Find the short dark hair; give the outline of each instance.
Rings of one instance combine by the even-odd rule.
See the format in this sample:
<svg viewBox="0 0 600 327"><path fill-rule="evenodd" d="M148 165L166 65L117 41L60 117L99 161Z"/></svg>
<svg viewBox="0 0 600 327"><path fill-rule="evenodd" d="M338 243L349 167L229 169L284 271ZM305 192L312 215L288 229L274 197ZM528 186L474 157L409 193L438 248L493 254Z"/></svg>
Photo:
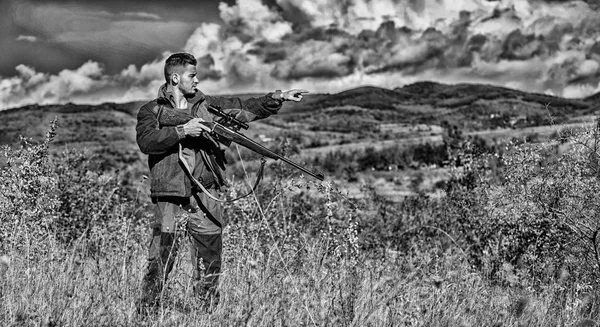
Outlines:
<svg viewBox="0 0 600 327"><path fill-rule="evenodd" d="M165 79L168 85L170 81L170 77L174 70L179 67L183 67L188 64L195 66L197 65L197 61L194 56L188 53L175 53L168 57L165 63L164 70Z"/></svg>

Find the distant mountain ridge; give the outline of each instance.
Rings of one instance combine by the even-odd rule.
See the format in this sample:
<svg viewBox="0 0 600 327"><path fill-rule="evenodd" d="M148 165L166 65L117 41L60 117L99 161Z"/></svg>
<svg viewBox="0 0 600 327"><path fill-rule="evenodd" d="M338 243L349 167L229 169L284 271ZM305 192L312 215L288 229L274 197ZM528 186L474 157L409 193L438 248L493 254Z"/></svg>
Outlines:
<svg viewBox="0 0 600 327"><path fill-rule="evenodd" d="M600 93L581 99L568 99L549 95L526 92L503 87L483 84L458 84L450 85L427 81L423 81L390 90L371 86L360 87L335 94L319 94L306 97L306 101L288 106L284 112L299 111L305 108L309 110L320 109L336 106L350 105L367 108L394 110L399 104L410 105L429 105L440 108L453 108L469 105L478 100L503 100L518 99L524 102L536 103L542 105L548 105L563 109L574 110L580 109L584 110L596 105L596 100L600 98Z"/></svg>
<svg viewBox="0 0 600 327"><path fill-rule="evenodd" d="M529 102L534 102L545 105L550 104L556 106L583 109L595 106L600 99L600 92L584 98L570 99L544 94L532 93L504 87L485 84L471 84L467 83L455 84L445 84L428 81L421 81L401 87L390 89L373 86L363 86L332 94L326 93L308 93L302 102L298 103L287 102L282 112L292 112L310 107L310 110L349 105L367 108L382 109L394 109L396 104L429 104L440 107L456 106L471 103L479 99L519 99ZM147 101L137 101L124 103L114 103L108 102L96 105L78 104L29 105L0 111L0 116L7 112L42 109L54 112L84 111L96 108L111 108L115 110L134 114ZM236 94L230 95L245 98L263 95L259 93L254 94ZM448 103L448 99L464 99L454 104Z"/></svg>
<svg viewBox="0 0 600 327"><path fill-rule="evenodd" d="M303 101L298 103L286 102L280 114L267 119L265 123L282 124L289 122L303 123L307 126L326 120L335 123L337 114L339 120L354 119L358 121L364 120L374 123L411 123L440 124L448 122L458 124L464 128L473 130L498 127L498 116L507 121L512 117L533 117L529 124L543 124L543 116L550 114L564 121L569 121L569 117L594 114L600 109L598 102L600 93L581 99L567 99L548 95L531 93L496 86L479 84L460 84L450 85L424 81L393 89L365 86L333 94L307 94ZM0 144L15 144L21 135L38 139L44 136L49 122L54 116L59 116L59 124L63 130L59 132L59 143L84 142L109 142L120 138L124 141L135 143L134 132L137 111L144 101L125 103L105 103L98 105L71 104L38 106L32 105L0 111L0 118L3 123L0 129ZM372 110L373 114L359 114L348 112L353 108L360 108ZM104 141L99 137L91 137L90 129L102 134L107 134ZM115 134L103 133L102 130L120 131ZM344 109L325 112L323 110L332 108ZM253 95L244 93L243 99Z"/></svg>

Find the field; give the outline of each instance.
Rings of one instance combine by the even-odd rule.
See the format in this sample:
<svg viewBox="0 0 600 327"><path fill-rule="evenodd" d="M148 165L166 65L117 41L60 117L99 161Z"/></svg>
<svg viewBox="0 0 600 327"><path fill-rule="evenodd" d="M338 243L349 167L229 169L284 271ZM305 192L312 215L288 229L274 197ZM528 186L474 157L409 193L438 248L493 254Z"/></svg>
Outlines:
<svg viewBox="0 0 600 327"><path fill-rule="evenodd" d="M220 287L221 301L216 308L193 296L189 254L182 250L162 296L161 307L153 316L137 315L136 307L146 263L148 224L152 215L143 156L135 148L132 129L136 104L89 107L72 105L41 108L24 108L2 114L8 123L1 133L5 144L0 171L0 319L2 326L531 326L597 326L600 319L598 235L600 199L600 130L584 100L550 99L574 111L558 115L548 106L550 120L559 115L563 121L545 124L524 123L520 114L489 127L482 119L458 127L448 115L460 104L482 106L475 98L452 102L445 97L444 118L430 115L437 105L433 100L416 103L409 123L401 121L409 104L389 105L379 97L380 110L349 108L339 98L351 98L363 106L377 90L356 93L316 97L307 104L337 103L314 111L331 119L348 120L348 113L365 118L351 131L332 123L309 125L308 109L291 108L252 127L247 134L327 175L325 183L302 177L281 163L270 163L267 178L254 195L226 206L228 224L224 232L224 264ZM256 163L250 153L232 147L229 173L234 185L226 196L233 197L250 185ZM539 95L492 92L486 88L486 96L497 105L506 99L522 103ZM386 96L408 97L430 84L419 84ZM187 239L182 231L181 243L187 249ZM463 89L455 87L448 94L456 94ZM18 139L19 134L33 139Z"/></svg>

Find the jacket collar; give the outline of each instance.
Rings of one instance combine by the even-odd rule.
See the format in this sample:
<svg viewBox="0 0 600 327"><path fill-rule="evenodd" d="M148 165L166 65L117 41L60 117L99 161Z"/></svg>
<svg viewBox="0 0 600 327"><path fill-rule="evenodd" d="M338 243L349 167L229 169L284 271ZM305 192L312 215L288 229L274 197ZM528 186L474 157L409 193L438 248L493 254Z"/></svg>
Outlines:
<svg viewBox="0 0 600 327"><path fill-rule="evenodd" d="M159 87L158 94L157 98L163 101L170 103L173 108L176 108L177 106L174 99L173 93L169 91L166 83ZM199 90L193 98L188 99L188 103L193 104L200 102L201 102L205 99L205 95Z"/></svg>

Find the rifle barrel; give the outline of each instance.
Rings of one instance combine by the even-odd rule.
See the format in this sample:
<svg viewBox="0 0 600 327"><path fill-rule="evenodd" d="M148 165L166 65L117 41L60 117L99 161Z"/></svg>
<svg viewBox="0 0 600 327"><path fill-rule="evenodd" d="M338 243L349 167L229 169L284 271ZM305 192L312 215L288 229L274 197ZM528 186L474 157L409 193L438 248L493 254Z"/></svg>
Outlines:
<svg viewBox="0 0 600 327"><path fill-rule="evenodd" d="M287 158L279 155L277 159L279 159L292 166L304 172L305 173L310 175L321 181L324 181L324 175L320 173L316 173L309 170L298 164Z"/></svg>
<svg viewBox="0 0 600 327"><path fill-rule="evenodd" d="M324 175L320 173L316 173L311 171L291 160L274 152L255 141L236 131L234 131L218 123L213 123L213 132L226 138L236 143L262 155L276 160L280 160L309 175L321 181L324 181Z"/></svg>

